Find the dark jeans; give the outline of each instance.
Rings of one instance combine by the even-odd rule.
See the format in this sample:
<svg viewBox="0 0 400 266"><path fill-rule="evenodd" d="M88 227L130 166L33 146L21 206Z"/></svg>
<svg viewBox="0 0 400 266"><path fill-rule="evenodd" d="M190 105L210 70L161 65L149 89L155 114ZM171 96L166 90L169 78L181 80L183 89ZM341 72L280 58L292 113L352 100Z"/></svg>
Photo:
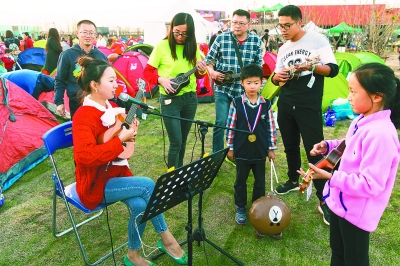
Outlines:
<svg viewBox="0 0 400 266"><path fill-rule="evenodd" d="M222 127L226 127L227 117L228 119L228 114L230 106L232 100L227 94L219 92L215 92L214 96L215 100L215 108L216 112L215 125ZM225 144L224 137L225 129L222 129L217 127L213 127L213 149L212 149L214 153L224 148L224 142Z"/></svg>
<svg viewBox="0 0 400 266"><path fill-rule="evenodd" d="M184 121L177 119L163 117L164 124L166 128L170 144L168 154L168 168L173 166L177 168L183 165L183 159L185 154L186 142L192 123L190 122ZM182 96L176 96L172 97L160 94L160 102L162 114L193 120L197 109L197 97L195 92L184 93Z"/></svg>
<svg viewBox="0 0 400 266"><path fill-rule="evenodd" d="M257 163L249 163L238 161L236 161L236 178L234 186L234 198L236 206L241 207L246 207L247 201L247 180L251 169L254 176L253 192L252 197L252 202L265 195L265 188L266 184L265 179L265 159L261 162Z"/></svg>
<svg viewBox="0 0 400 266"><path fill-rule="evenodd" d="M360 266L369 265L369 239L370 233L361 229L342 218L331 212L330 219L330 244L332 251L331 266L348 266L355 265Z"/></svg>
<svg viewBox="0 0 400 266"><path fill-rule="evenodd" d="M74 114L77 110L79 108L80 104L79 100L77 98L77 93L74 94L69 97L69 104L71 120L72 120Z"/></svg>
<svg viewBox="0 0 400 266"><path fill-rule="evenodd" d="M308 161L313 164L315 164L322 159L322 156L311 156L310 152L314 145L315 144L320 142L324 139L322 117L321 111L314 110L295 106L291 106L278 100L278 115L277 119L283 142L287 161L288 169L287 173L290 181L295 182L299 181L299 175L296 171L301 168L300 136L301 136ZM316 194L320 201L323 201L322 197L322 193L326 180L312 180L316 189Z"/></svg>

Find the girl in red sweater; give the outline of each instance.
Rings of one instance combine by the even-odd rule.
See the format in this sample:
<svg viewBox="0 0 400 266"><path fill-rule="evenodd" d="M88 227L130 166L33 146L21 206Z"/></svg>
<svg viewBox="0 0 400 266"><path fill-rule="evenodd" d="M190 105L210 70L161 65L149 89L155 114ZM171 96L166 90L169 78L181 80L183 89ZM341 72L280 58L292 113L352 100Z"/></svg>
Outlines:
<svg viewBox="0 0 400 266"><path fill-rule="evenodd" d="M107 62L89 57L83 56L78 59L78 64L82 67L78 79L78 83L83 92L83 102L74 115L73 124L74 159L76 164L76 187L80 200L86 207L93 209L101 203L120 201L127 205L130 215L128 226L128 252L124 259L125 265L154 265L140 256L139 251L141 243L141 237L147 224L145 223L136 226L136 220L145 210L154 188L154 183L150 178L133 176L129 168L128 161L117 158L124 150L123 142L134 142L139 124L136 118L129 129L123 128L119 135L101 144L96 143L97 137L115 123L115 116L125 112L125 108L116 108L107 100L114 97L117 86L115 72ZM162 237L158 242L159 249L168 254L177 264L187 264L187 256L168 229L162 214L151 219L155 231Z"/></svg>

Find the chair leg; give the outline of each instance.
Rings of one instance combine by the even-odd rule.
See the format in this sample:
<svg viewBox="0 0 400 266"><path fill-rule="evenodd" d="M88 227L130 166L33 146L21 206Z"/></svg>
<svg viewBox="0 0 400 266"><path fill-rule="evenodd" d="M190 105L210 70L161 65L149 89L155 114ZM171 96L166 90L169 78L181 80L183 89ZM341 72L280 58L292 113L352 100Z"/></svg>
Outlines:
<svg viewBox="0 0 400 266"><path fill-rule="evenodd" d="M77 224L75 224L69 204L66 200L64 200L65 204L72 226L69 228L57 234L56 225L57 224L56 219L57 215L56 214L57 196L55 187L54 186L53 195L53 212L52 227L53 235L58 238L74 230L80 249L81 253L86 264L90 266L98 265L99 264L108 258L114 253L127 246L128 242L127 242L116 248L102 257L94 263L90 263L88 259L82 243L77 229L82 225L98 217L102 214L104 210L102 209L97 212L93 215L87 219Z"/></svg>

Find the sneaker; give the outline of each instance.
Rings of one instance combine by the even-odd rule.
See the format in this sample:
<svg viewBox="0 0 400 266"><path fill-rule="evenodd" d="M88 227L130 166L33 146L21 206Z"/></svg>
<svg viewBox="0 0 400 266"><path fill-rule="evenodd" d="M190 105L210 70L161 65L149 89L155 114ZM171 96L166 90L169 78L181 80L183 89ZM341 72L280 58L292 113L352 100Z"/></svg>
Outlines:
<svg viewBox="0 0 400 266"><path fill-rule="evenodd" d="M318 208L319 212L323 215L323 219L324 223L328 225L329 227L330 223L330 211L329 207L325 204L320 204L322 203L318 204Z"/></svg>
<svg viewBox="0 0 400 266"><path fill-rule="evenodd" d="M290 181L287 181L285 184L278 186L275 190L276 193L279 194L285 194L292 191L296 191L299 190L299 184L298 182L294 184Z"/></svg>
<svg viewBox="0 0 400 266"><path fill-rule="evenodd" d="M240 225L244 225L246 222L246 209L245 207L239 208L241 207L236 207L236 213L235 218L236 222Z"/></svg>
<svg viewBox="0 0 400 266"><path fill-rule="evenodd" d="M278 240L282 239L283 235L283 232L280 232L280 233L272 235L271 236L273 239Z"/></svg>
<svg viewBox="0 0 400 266"><path fill-rule="evenodd" d="M228 157L225 157L225 161L235 167L236 167L235 161L231 161Z"/></svg>

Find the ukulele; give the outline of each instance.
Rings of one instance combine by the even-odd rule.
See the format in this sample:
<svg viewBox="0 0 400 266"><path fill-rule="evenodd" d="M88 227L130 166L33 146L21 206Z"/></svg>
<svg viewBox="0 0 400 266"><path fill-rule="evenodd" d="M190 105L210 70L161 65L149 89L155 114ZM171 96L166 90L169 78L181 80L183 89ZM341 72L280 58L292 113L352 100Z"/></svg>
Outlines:
<svg viewBox="0 0 400 266"><path fill-rule="evenodd" d="M236 73L232 70L225 71L221 70L216 70L219 72L225 75L224 80L222 81L214 80L215 84L219 85L220 86L224 85L228 83L234 83L238 77L239 79L240 77L240 73Z"/></svg>
<svg viewBox="0 0 400 266"><path fill-rule="evenodd" d="M106 142L111 139L117 137L124 127L128 129L132 126L137 132L139 126L131 124L134 120L138 105L136 104L132 104L127 115L125 114L118 114L116 117L116 121L113 126L112 126L104 132L99 135L97 139L97 143L101 144ZM120 159L127 159L131 157L134 151L134 142L130 141L131 142L124 142L122 143L124 151L117 157ZM138 90L135 99L140 101L144 96L144 90L146 86L146 82L140 78L138 80Z"/></svg>
<svg viewBox="0 0 400 266"><path fill-rule="evenodd" d="M346 147L345 140L343 140L337 147L333 149L322 159L315 164L316 167L321 168L328 168L332 170L335 170L339 163L345 148ZM301 185L300 186L299 192L300 194L304 193L305 190L312 179L313 174L315 173L312 169L308 169L304 176L303 177L303 181Z"/></svg>
<svg viewBox="0 0 400 266"><path fill-rule="evenodd" d="M290 67L282 69L285 71L287 71L289 78L287 81L283 81L279 82L279 86L283 87L286 83L289 86L294 82L298 80L300 76L300 73L295 72L296 70L295 65L291 65ZM320 55L313 57L298 65L299 66L306 66L311 65L313 66L319 63L320 61Z"/></svg>
<svg viewBox="0 0 400 266"><path fill-rule="evenodd" d="M178 94L181 90L183 88L187 86L190 82L190 75L196 72L197 70L197 66L194 67L194 68L185 73L181 73L179 74L173 79L171 81L176 83L177 84L173 84L171 83L172 88L176 91L172 92L165 91L170 96L174 96ZM204 62L208 65L211 65L216 64L212 61L206 61Z"/></svg>

